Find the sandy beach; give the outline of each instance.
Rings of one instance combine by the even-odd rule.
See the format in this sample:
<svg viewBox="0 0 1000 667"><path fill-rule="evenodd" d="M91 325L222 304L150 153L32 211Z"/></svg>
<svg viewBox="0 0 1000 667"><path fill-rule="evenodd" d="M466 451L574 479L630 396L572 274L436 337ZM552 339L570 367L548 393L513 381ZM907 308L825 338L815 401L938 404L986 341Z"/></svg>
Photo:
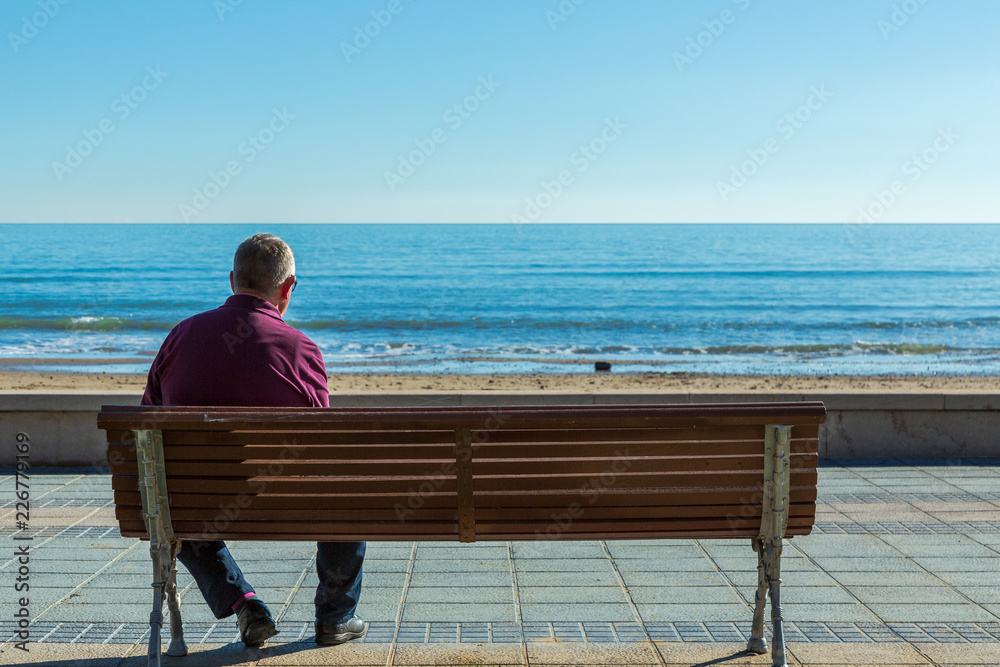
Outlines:
<svg viewBox="0 0 1000 667"><path fill-rule="evenodd" d="M718 375L683 373L592 373L565 374L499 374L477 375L415 374L331 374L329 380L330 392L508 391L597 392L673 392L736 393L805 392L812 391L835 392L910 393L936 392L996 393L1000 378L988 376L779 376ZM9 367L0 371L0 391L71 391L92 392L143 391L146 375L75 372L45 372Z"/></svg>

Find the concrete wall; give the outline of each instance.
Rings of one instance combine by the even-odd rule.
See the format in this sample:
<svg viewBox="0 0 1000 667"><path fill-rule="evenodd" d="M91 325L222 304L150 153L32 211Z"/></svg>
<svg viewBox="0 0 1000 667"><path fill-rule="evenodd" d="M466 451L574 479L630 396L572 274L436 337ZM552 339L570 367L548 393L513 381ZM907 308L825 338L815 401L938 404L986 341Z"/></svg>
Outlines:
<svg viewBox="0 0 1000 667"><path fill-rule="evenodd" d="M457 393L430 392L407 394L343 394L331 397L333 406L396 406L457 405L684 403L822 400L828 408L828 422L821 431L820 456L826 458L917 457L1000 457L1000 395L964 394L720 394L639 394L625 393L563 394L540 392L483 392ZM16 433L23 432L30 436L30 464L73 466L105 465L106 435L96 427L96 414L103 404L139 404L139 393L100 394L0 391L0 465L13 465Z"/></svg>

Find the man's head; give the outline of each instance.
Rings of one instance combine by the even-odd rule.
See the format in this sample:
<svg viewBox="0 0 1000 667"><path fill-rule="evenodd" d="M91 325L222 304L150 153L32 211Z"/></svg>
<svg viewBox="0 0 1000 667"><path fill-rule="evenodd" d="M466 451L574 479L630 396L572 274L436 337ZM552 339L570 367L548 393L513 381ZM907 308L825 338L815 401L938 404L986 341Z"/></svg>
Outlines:
<svg viewBox="0 0 1000 667"><path fill-rule="evenodd" d="M276 306L282 315L287 309L292 289L295 284L295 266L292 251L286 243L274 235L261 233L246 239L238 248L234 257L233 270L230 275L232 291L236 294L248 294L262 298Z"/></svg>

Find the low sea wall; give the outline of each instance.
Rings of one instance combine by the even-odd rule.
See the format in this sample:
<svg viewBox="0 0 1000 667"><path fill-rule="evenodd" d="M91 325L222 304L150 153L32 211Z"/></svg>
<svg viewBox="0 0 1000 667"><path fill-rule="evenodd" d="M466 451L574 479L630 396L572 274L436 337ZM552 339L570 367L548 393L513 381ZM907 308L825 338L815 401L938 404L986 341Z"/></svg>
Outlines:
<svg viewBox="0 0 1000 667"><path fill-rule="evenodd" d="M820 431L820 458L932 457L975 458L1000 456L1000 394L934 393L904 394L866 393L742 393L595 393L503 392L354 393L331 396L332 406L408 406L621 404L795 401L822 400L828 409L827 423ZM95 416L103 404L136 405L141 397L136 393L22 392L0 392L0 465L14 465L16 434L26 433L30 441L30 465L85 466L106 464L106 443L104 432L97 429Z"/></svg>

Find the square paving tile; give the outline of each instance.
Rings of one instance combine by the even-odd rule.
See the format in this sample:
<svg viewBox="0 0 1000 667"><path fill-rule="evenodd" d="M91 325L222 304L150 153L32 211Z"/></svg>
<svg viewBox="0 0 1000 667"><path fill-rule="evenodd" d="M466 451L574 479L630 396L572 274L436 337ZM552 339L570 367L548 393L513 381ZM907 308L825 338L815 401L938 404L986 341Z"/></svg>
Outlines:
<svg viewBox="0 0 1000 667"><path fill-rule="evenodd" d="M556 558L560 559L571 558L606 558L605 552L599 542L563 542L541 541L532 541L528 542L512 542L511 546L515 558Z"/></svg>
<svg viewBox="0 0 1000 667"><path fill-rule="evenodd" d="M591 644L583 646L570 644L564 645L546 645L532 642L527 645L529 662L533 665L598 665L609 666L616 665L641 666L659 664L653 647L630 644Z"/></svg>
<svg viewBox="0 0 1000 667"><path fill-rule="evenodd" d="M900 551L874 536L860 535L836 535L834 539L830 539L826 536L816 536L820 538L809 542L801 542L796 545L799 549L810 556L821 558L848 557L865 557L897 558L903 555ZM786 560L782 557L782 564Z"/></svg>
<svg viewBox="0 0 1000 667"><path fill-rule="evenodd" d="M799 586L781 585L781 596L782 604L804 604L811 603L834 604L857 604L857 600L848 592L842 588L834 586L811 586L803 585Z"/></svg>
<svg viewBox="0 0 1000 667"><path fill-rule="evenodd" d="M985 609L977 605L965 604L924 604L902 603L868 603L867 606L883 621L888 623L905 622L940 622L944 623L957 622L969 622L973 623L988 622L996 622L996 618Z"/></svg>
<svg viewBox="0 0 1000 667"><path fill-rule="evenodd" d="M698 603L713 604L744 604L745 600L738 592L727 586L705 586L696 588L670 587L633 587L628 589L635 604L694 604Z"/></svg>
<svg viewBox="0 0 1000 667"><path fill-rule="evenodd" d="M720 642L718 643L657 643L656 648L660 653L665 664L670 666L711 665L719 665L727 667L768 666L772 664L770 654L758 655L744 653L745 646L744 642L734 642L730 643ZM789 650L787 654L787 662L790 667L795 667L801 664Z"/></svg>
<svg viewBox="0 0 1000 667"><path fill-rule="evenodd" d="M921 573L925 570L912 560L905 558L849 558L816 556L815 560L821 568L831 573L842 572L912 572Z"/></svg>
<svg viewBox="0 0 1000 667"><path fill-rule="evenodd" d="M955 589L975 602L983 604L1000 604L1000 586L961 585L955 587Z"/></svg>
<svg viewBox="0 0 1000 667"><path fill-rule="evenodd" d="M606 573L584 572L544 572L526 571L517 573L517 579L519 587L549 587L553 586L564 587L591 586L602 586L619 587L618 579L610 569ZM629 578L625 577L627 583ZM661 579L657 575L657 580Z"/></svg>
<svg viewBox="0 0 1000 667"><path fill-rule="evenodd" d="M435 544L419 543L416 558L418 562L423 559L437 560L442 558L447 559L486 561L506 561L508 557L508 551L505 544L496 545L460 544L449 543Z"/></svg>
<svg viewBox="0 0 1000 667"><path fill-rule="evenodd" d="M474 603L478 604L489 603L504 603L511 602L514 597L511 586L487 587L474 587L468 588L455 581L458 585L450 587L412 587L407 590L406 604L415 603L433 602L442 603ZM398 593L395 599L399 599Z"/></svg>
<svg viewBox="0 0 1000 667"><path fill-rule="evenodd" d="M280 643L270 644L258 652L256 666L263 667L316 667L330 665L347 665L363 667L383 667L387 662L389 648L388 644L373 644L353 642L331 647L322 647L317 645L309 638L297 642L284 644ZM179 667L185 666L179 659L175 664Z"/></svg>
<svg viewBox="0 0 1000 667"><path fill-rule="evenodd" d="M695 602L687 603L637 603L636 607L645 622L658 621L691 621L695 622L720 621L731 621L741 619L752 620L752 612L746 604L735 603L703 604Z"/></svg>
<svg viewBox="0 0 1000 667"><path fill-rule="evenodd" d="M511 622L515 620L514 606L512 601L501 603L456 603L422 602L407 603L404 607L402 620L409 622L428 622L432 621L443 622Z"/></svg>
<svg viewBox="0 0 1000 667"><path fill-rule="evenodd" d="M622 603L627 602L624 592L620 586L613 586L540 587L524 586L519 586L519 598L522 604L538 603L551 604L565 603L570 604L605 603Z"/></svg>
<svg viewBox="0 0 1000 667"><path fill-rule="evenodd" d="M937 665L993 665L1000 664L1000 644L950 644L918 643L913 645Z"/></svg>
<svg viewBox="0 0 1000 667"><path fill-rule="evenodd" d="M491 570L484 572L463 572L459 574L448 572L413 572L409 583L412 588L449 586L458 585L471 588L484 587L511 586L512 582L510 571ZM365 582L362 587L367 583L367 573L365 573Z"/></svg>
<svg viewBox="0 0 1000 667"><path fill-rule="evenodd" d="M788 644L788 651L805 666L834 665L857 665L880 666L909 665L928 665L933 664L909 644L859 644L807 643L799 642Z"/></svg>
<svg viewBox="0 0 1000 667"><path fill-rule="evenodd" d="M796 622L820 622L824 623L835 622L844 622L853 623L878 621L878 619L862 605L855 603L813 603L807 602L786 604L782 601L783 618ZM770 606L768 606L768 615L770 612Z"/></svg>
<svg viewBox="0 0 1000 667"><path fill-rule="evenodd" d="M703 572L622 572L621 575L627 586L662 586L686 588L704 586L714 586L727 585L726 576L718 572L705 571ZM754 588L756 585L756 573L752 576ZM749 572L746 580L750 581ZM615 577L613 573L609 573L611 577Z"/></svg>
<svg viewBox="0 0 1000 667"><path fill-rule="evenodd" d="M674 560L684 558L704 558L704 553L698 545L674 545L667 542L657 545L650 545L638 546L626 541L608 541L606 546L614 559L653 559Z"/></svg>
<svg viewBox="0 0 1000 667"><path fill-rule="evenodd" d="M716 566L707 557L702 557L686 558L681 557L675 558L653 560L638 558L615 558L615 562L621 572L716 572Z"/></svg>
<svg viewBox="0 0 1000 667"><path fill-rule="evenodd" d="M929 557L917 557L912 560L922 567L937 574L947 572L998 572L998 558L967 558L955 557L951 558Z"/></svg>
<svg viewBox="0 0 1000 667"><path fill-rule="evenodd" d="M522 621L526 623L533 622L602 622L606 621L617 622L630 622L635 620L631 607L625 602L613 603L609 602L572 604L564 603L529 603L521 602Z"/></svg>
<svg viewBox="0 0 1000 667"><path fill-rule="evenodd" d="M909 587L914 586L926 587L931 586L941 586L945 587L949 585L933 574L919 571L897 572L877 572L865 571L861 572L839 571L831 575L835 580L844 586L850 588L857 586Z"/></svg>
<svg viewBox="0 0 1000 667"><path fill-rule="evenodd" d="M509 572L509 564L507 560L450 559L446 558L430 559L415 560L413 572L481 573L492 572Z"/></svg>
<svg viewBox="0 0 1000 667"><path fill-rule="evenodd" d="M522 664L519 645L479 645L439 644L403 644L398 647L394 656L393 665L404 666L450 665L481 665L518 666ZM384 657L378 667L384 667L387 661Z"/></svg>
<svg viewBox="0 0 1000 667"><path fill-rule="evenodd" d="M581 559L517 559L516 566L518 573L525 572L589 572L599 573L603 575L614 574L610 562L606 559L579 558Z"/></svg>
<svg viewBox="0 0 1000 667"><path fill-rule="evenodd" d="M885 604L908 604L912 605L935 604L947 604L962 605L968 602L965 598L950 588L937 586L925 587L921 586L903 587L881 586L855 586L850 591L864 603Z"/></svg>

